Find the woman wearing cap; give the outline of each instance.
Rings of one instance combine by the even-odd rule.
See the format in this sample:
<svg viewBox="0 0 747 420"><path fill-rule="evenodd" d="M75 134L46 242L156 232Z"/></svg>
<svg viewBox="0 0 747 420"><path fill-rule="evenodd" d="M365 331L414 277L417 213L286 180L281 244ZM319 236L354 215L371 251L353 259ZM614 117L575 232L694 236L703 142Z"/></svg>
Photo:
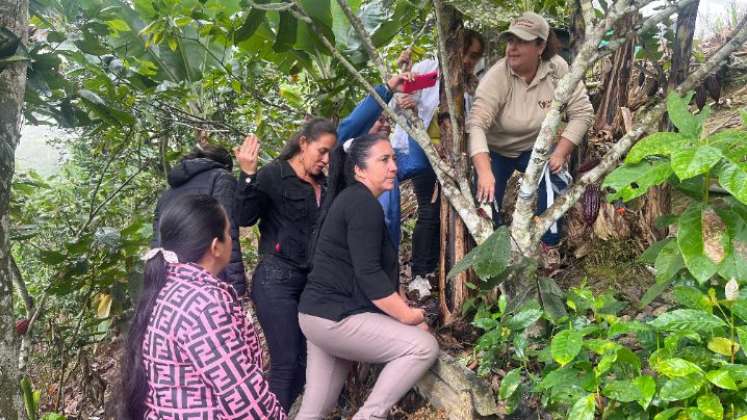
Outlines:
<svg viewBox="0 0 747 420"><path fill-rule="evenodd" d="M477 198L479 202L493 203L493 216L496 224L501 224L499 212L507 182L514 170L525 171L541 125L552 103L556 84L569 70L567 63L557 54L559 43L545 19L538 14L526 12L514 21L506 32L501 34L507 41L506 56L494 64L480 82L467 124L469 135L469 152L477 173ZM538 190L537 214L543 212L552 202L554 194L564 190L569 180L565 166L571 152L582 139L593 120L593 109L583 85L579 84L573 93L565 110L568 122L553 150ZM546 250L555 253L552 248L559 243L560 237L557 226L553 226L542 238Z"/></svg>

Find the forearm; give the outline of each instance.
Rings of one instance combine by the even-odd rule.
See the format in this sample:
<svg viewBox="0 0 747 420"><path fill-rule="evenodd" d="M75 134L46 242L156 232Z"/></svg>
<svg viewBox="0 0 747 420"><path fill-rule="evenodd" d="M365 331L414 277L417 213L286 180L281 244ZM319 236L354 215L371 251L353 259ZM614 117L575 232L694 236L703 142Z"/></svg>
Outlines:
<svg viewBox="0 0 747 420"><path fill-rule="evenodd" d="M236 189L234 213L235 221L238 226L252 226L257 222L260 216L262 205L262 193L258 189L256 185L256 174L250 175L242 172ZM252 178L249 183L245 182L247 178Z"/></svg>
<svg viewBox="0 0 747 420"><path fill-rule="evenodd" d="M416 325L423 321L416 316L412 308L409 307L403 298L396 292L386 297L372 301L374 305L388 315L405 324L412 325Z"/></svg>
<svg viewBox="0 0 747 420"><path fill-rule="evenodd" d="M472 156L472 161L478 176L485 174L492 170L491 165L489 153L484 152Z"/></svg>
<svg viewBox="0 0 747 420"><path fill-rule="evenodd" d="M561 137L557 144L553 153L554 154L560 157L566 158L575 148L575 144L570 140L564 137Z"/></svg>

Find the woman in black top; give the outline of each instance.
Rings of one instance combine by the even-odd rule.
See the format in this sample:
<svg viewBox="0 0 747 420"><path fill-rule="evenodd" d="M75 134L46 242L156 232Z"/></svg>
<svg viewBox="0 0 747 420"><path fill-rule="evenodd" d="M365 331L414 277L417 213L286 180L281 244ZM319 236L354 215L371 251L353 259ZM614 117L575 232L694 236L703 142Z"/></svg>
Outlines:
<svg viewBox="0 0 747 420"><path fill-rule="evenodd" d="M410 307L398 293L398 277L397 256L394 245L388 236L382 208L376 199L380 194L393 188L397 170L393 150L386 137L378 135L364 135L339 146L333 151L328 192L321 216L322 226L314 248L313 267L299 305L299 323L307 339L308 359L307 386L297 420L323 419L334 407L352 362L386 363L369 397L353 419L386 418L390 408L407 392L433 363L438 355L438 345L425 324L423 310ZM348 184L342 192L335 194Z"/></svg>
<svg viewBox="0 0 747 420"><path fill-rule="evenodd" d="M254 273L251 293L258 319L267 339L271 359L270 376L270 388L287 412L297 396L302 392L305 381L306 356L305 341L298 324L298 302L308 274L307 250L313 226L318 216L323 195L324 175L322 171L329 162L329 152L336 143L336 127L330 120L315 119L310 121L290 140L278 158L265 165L257 173L258 139L253 136L247 137L241 147L236 149L236 155L242 171L237 191L236 213L239 226L251 226L258 222L260 234L259 251L261 259Z"/></svg>

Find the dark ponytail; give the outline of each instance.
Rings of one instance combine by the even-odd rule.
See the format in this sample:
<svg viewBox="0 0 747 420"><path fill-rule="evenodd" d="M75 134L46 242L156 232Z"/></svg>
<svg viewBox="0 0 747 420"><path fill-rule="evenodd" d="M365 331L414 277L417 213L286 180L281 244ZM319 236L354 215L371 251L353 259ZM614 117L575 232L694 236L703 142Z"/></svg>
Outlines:
<svg viewBox="0 0 747 420"><path fill-rule="evenodd" d="M284 160L288 160L297 155L301 151L300 144L303 137L309 142L317 141L323 134L331 134L336 135L336 127L334 123L328 119L324 118L313 118L304 124L301 129L292 136L286 143L284 148L278 156L278 159Z"/></svg>
<svg viewBox="0 0 747 420"><path fill-rule="evenodd" d="M160 218L159 227L162 248L176 253L180 263L198 262L207 253L215 237L222 241L227 240L224 236L227 220L225 211L216 199L207 195L184 195L174 200L165 210ZM145 400L149 389L143 359L143 341L158 297L167 280L167 264L162 254L158 253L146 262L144 270L144 286L129 330L122 363L120 418L135 420L142 420L146 409Z"/></svg>
<svg viewBox="0 0 747 420"><path fill-rule="evenodd" d="M313 234L310 243L308 255L311 262L322 225L332 204L339 193L356 182L354 170L355 166L365 169L367 160L370 154L370 149L381 140L389 140L385 133L376 133L362 135L353 139L349 145L347 152L345 150L345 144L341 138L337 145L330 153L329 173L327 179L327 190L321 206L319 216L314 225Z"/></svg>

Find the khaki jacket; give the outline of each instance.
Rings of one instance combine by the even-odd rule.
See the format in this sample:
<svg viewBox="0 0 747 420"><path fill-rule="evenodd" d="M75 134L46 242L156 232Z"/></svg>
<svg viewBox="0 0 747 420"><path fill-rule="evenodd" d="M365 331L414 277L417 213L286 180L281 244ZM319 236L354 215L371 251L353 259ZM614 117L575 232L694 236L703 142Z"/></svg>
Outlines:
<svg viewBox="0 0 747 420"><path fill-rule="evenodd" d="M537 74L529 85L511 70L504 57L493 65L481 80L476 92L474 104L469 115L466 128L469 134L469 153L471 157L477 154L492 151L511 158L518 157L521 153L532 149L546 114L549 111L557 81L569 71L568 65L560 56L556 55L550 60L541 62ZM594 112L583 83L579 83L573 93L565 110L568 122L561 134L577 146L593 122Z"/></svg>

